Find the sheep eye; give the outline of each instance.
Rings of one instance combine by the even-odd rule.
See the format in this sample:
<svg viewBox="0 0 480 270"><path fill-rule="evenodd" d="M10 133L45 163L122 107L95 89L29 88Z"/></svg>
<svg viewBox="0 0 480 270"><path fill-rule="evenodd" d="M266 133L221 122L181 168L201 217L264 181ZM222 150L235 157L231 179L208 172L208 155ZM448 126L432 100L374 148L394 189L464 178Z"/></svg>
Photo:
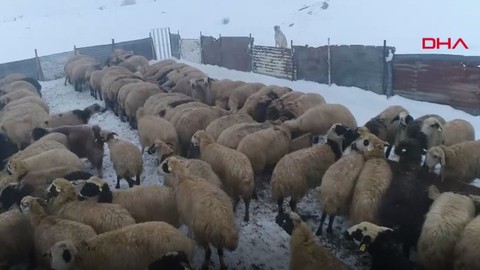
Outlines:
<svg viewBox="0 0 480 270"><path fill-rule="evenodd" d="M368 146L369 144L369 142L366 138L363 142L364 147L365 146Z"/></svg>

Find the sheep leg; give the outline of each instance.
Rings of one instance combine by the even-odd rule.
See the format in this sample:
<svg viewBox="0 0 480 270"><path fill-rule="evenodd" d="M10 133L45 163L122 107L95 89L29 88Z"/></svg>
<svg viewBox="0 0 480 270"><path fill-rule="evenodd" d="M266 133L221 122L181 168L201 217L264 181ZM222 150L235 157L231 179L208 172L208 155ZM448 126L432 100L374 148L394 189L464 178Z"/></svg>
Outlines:
<svg viewBox="0 0 480 270"><path fill-rule="evenodd" d="M139 174L137 175L136 176L136 185L140 185L140 174Z"/></svg>
<svg viewBox="0 0 480 270"><path fill-rule="evenodd" d="M319 226L315 234L318 236L322 235L322 231L325 220L327 216L327 213L325 212L323 212L321 217Z"/></svg>
<svg viewBox="0 0 480 270"><path fill-rule="evenodd" d="M245 210L244 221L247 222L249 221L249 211L250 199L243 199L244 201L245 206Z"/></svg>
<svg viewBox="0 0 480 270"><path fill-rule="evenodd" d="M386 153L386 159L389 159L390 154L393 147L393 144L391 144L387 147L386 151L385 155Z"/></svg>
<svg viewBox="0 0 480 270"><path fill-rule="evenodd" d="M241 199L237 197L237 198L234 199L233 206L233 210L235 214L236 210L236 209L240 200Z"/></svg>
<svg viewBox="0 0 480 270"><path fill-rule="evenodd" d="M128 183L130 188L131 188L137 183L131 178L125 178Z"/></svg>
<svg viewBox="0 0 480 270"><path fill-rule="evenodd" d="M205 251L205 255L204 262L202 264L202 270L206 270L209 269L209 264L212 253L212 252L209 245L208 244L204 247Z"/></svg>
<svg viewBox="0 0 480 270"><path fill-rule="evenodd" d="M217 253L219 257L220 265L220 269L222 270L226 270L227 268L225 264L224 257L224 253L223 249L219 248L217 249Z"/></svg>
<svg viewBox="0 0 480 270"><path fill-rule="evenodd" d="M278 213L279 215L283 213L284 213L283 204L284 199L283 197L279 199L278 199L277 203L278 207Z"/></svg>
<svg viewBox="0 0 480 270"><path fill-rule="evenodd" d="M334 220L336 216L334 215L330 215L329 218L329 222L326 232L329 234L333 233L333 229L332 228Z"/></svg>
<svg viewBox="0 0 480 270"><path fill-rule="evenodd" d="M289 202L289 206L290 206L292 211L295 212L297 212L297 208L296 207L297 203L292 197Z"/></svg>
<svg viewBox="0 0 480 270"><path fill-rule="evenodd" d="M120 183L121 177L117 175L117 182L115 187L116 189L120 189Z"/></svg>

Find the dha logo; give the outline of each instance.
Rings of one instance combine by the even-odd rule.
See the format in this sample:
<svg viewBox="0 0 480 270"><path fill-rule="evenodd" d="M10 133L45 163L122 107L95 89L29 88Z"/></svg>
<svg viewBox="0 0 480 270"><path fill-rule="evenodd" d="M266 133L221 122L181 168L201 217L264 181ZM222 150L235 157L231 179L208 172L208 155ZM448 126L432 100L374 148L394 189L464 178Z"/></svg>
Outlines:
<svg viewBox="0 0 480 270"><path fill-rule="evenodd" d="M461 38L457 39L454 43L451 38L449 38L445 41L441 41L440 38L422 38L422 49L440 49L441 46L445 47L449 49L456 49L459 45L463 46L464 49L469 49L468 46L465 41Z"/></svg>

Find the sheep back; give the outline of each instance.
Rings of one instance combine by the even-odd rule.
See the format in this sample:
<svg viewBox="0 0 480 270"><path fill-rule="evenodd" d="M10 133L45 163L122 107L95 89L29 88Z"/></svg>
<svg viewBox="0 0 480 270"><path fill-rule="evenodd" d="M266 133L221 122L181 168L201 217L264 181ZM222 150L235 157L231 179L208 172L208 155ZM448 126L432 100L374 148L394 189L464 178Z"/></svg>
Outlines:
<svg viewBox="0 0 480 270"><path fill-rule="evenodd" d="M468 223L463 231L460 236L455 246L454 261L454 269L457 270L463 269L464 270L469 270L480 269L480 258L478 254L480 239L480 216L478 216Z"/></svg>

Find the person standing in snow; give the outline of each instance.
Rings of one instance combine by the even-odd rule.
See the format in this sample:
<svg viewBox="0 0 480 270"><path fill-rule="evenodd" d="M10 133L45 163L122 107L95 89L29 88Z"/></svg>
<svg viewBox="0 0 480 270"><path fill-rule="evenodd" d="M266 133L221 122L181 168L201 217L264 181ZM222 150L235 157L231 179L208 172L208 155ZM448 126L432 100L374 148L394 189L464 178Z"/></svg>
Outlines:
<svg viewBox="0 0 480 270"><path fill-rule="evenodd" d="M280 26L276 25L274 26L275 36L274 34L275 43L275 47L287 48L287 41L285 36L280 29Z"/></svg>

